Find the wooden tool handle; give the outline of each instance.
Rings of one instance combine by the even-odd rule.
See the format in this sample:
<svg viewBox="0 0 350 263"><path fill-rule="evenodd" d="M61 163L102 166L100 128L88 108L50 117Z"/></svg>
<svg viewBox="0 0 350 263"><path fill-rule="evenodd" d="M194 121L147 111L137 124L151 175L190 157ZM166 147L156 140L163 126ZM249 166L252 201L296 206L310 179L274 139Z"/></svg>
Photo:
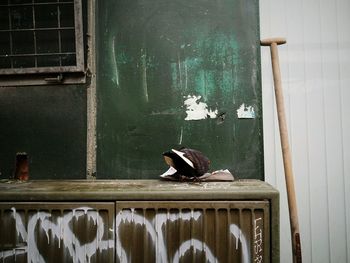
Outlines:
<svg viewBox="0 0 350 263"><path fill-rule="evenodd" d="M286 39L284 38L267 38L269 39L264 39L260 41L260 44L263 46L269 46L274 43L278 44L276 45L281 45L286 43Z"/></svg>
<svg viewBox="0 0 350 263"><path fill-rule="evenodd" d="M302 263L302 256L300 238L299 223L298 218L296 197L294 183L294 177L292 167L292 159L289 145L287 125L284 103L282 84L279 62L278 50L277 46L286 43L286 39L282 38L271 38L269 39L261 40L261 45L266 46L270 46L272 64L277 112L279 127L283 160L285 175L286 186L288 202L290 220L293 257L293 263Z"/></svg>

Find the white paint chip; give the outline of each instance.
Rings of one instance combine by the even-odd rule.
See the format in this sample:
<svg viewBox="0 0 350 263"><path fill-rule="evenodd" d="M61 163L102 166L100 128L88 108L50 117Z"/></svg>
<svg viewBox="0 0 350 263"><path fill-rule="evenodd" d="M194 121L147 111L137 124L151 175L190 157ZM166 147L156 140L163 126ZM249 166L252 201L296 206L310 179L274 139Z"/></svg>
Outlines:
<svg viewBox="0 0 350 263"><path fill-rule="evenodd" d="M201 96L190 95L189 94L184 102L185 107L186 105L186 112L187 116L186 116L185 120L200 120L210 118L216 118L218 114L218 110L217 109L213 110L209 109L207 104L203 102L200 102Z"/></svg>
<svg viewBox="0 0 350 263"><path fill-rule="evenodd" d="M253 106L250 106L246 105L243 103L237 111L237 117L240 119L254 119L255 117L255 112Z"/></svg>

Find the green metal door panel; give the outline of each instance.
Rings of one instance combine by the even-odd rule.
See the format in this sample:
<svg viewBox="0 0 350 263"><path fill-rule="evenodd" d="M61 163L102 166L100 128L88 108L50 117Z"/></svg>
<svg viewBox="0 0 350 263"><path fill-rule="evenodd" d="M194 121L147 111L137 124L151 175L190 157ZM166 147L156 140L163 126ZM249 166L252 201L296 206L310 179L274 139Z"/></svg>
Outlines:
<svg viewBox="0 0 350 263"><path fill-rule="evenodd" d="M237 177L263 179L263 159L260 60L258 0L222 0L218 1L206 0L135 0L131 1L115 0L99 1L98 14L98 57L97 174L98 178L156 178L166 167L160 154L167 149L183 146L197 149L203 152L211 159L212 169L229 168Z"/></svg>
<svg viewBox="0 0 350 263"><path fill-rule="evenodd" d="M17 152L24 152L28 154L29 160L29 179L82 179L86 178L86 86L78 85L56 85L53 86L0 87L0 125L1 129L0 134L0 178L8 178L12 176L15 168L15 157Z"/></svg>

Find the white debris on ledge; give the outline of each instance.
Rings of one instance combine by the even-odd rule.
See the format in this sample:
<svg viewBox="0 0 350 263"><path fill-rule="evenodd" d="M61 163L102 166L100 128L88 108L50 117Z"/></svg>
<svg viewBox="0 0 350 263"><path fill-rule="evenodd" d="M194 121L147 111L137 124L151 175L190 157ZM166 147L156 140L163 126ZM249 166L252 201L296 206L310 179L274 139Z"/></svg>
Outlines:
<svg viewBox="0 0 350 263"><path fill-rule="evenodd" d="M160 175L160 178L164 180L177 181L184 181L182 182L191 181L197 181L195 180L202 181L208 181L206 182L213 181L234 181L235 179L231 172L227 169L223 169L215 171L211 173L206 173L200 177L196 177L176 176L175 175L177 171L174 167L170 167L167 171Z"/></svg>

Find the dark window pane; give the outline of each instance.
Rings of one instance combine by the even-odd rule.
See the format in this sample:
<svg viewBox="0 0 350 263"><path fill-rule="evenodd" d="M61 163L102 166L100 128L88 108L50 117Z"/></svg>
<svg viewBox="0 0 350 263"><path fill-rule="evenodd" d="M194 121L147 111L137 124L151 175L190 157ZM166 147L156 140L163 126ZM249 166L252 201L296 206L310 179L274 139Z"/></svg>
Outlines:
<svg viewBox="0 0 350 263"><path fill-rule="evenodd" d="M30 31L21 31L17 32L12 32L13 53L14 54L33 54L34 52L34 32Z"/></svg>
<svg viewBox="0 0 350 263"><path fill-rule="evenodd" d="M11 21L12 29L28 29L33 28L33 24L32 7L30 6L18 6L16 7L12 7L10 8L11 16Z"/></svg>
<svg viewBox="0 0 350 263"><path fill-rule="evenodd" d="M0 30L8 30L9 28L9 8L5 7L0 7Z"/></svg>
<svg viewBox="0 0 350 263"><path fill-rule="evenodd" d="M61 42L62 52L75 52L75 34L74 30L62 30L61 33Z"/></svg>
<svg viewBox="0 0 350 263"><path fill-rule="evenodd" d="M36 37L37 53L55 53L59 52L59 43L58 32L55 30L45 30L41 31L37 31L36 33Z"/></svg>
<svg viewBox="0 0 350 263"><path fill-rule="evenodd" d="M23 68L46 67L72 66L76 66L76 42L74 0L0 0L0 69Z"/></svg>
<svg viewBox="0 0 350 263"><path fill-rule="evenodd" d="M40 67L56 66L60 66L60 59L58 55L56 56L38 56L37 61L37 66Z"/></svg>
<svg viewBox="0 0 350 263"><path fill-rule="evenodd" d="M74 27L74 8L73 4L61 4L60 6L59 4L60 14L60 26L63 27Z"/></svg>
<svg viewBox="0 0 350 263"><path fill-rule="evenodd" d="M13 60L13 64L14 68L25 68L34 67L35 65L35 61L34 57L27 57L23 56L25 57L14 57Z"/></svg>
<svg viewBox="0 0 350 263"><path fill-rule="evenodd" d="M38 5L36 6L35 7L35 27L38 28L54 28L58 27L58 19L57 6L55 5Z"/></svg>
<svg viewBox="0 0 350 263"><path fill-rule="evenodd" d="M27 4L32 2L32 0L9 0L10 4Z"/></svg>
<svg viewBox="0 0 350 263"><path fill-rule="evenodd" d="M0 32L0 55L9 55L10 53L10 33L8 32ZM2 59L1 57L0 59Z"/></svg>
<svg viewBox="0 0 350 263"><path fill-rule="evenodd" d="M64 55L61 57L62 61L62 66L76 66L76 59L75 54L66 54L68 55Z"/></svg>
<svg viewBox="0 0 350 263"><path fill-rule="evenodd" d="M0 57L0 68L4 69L5 68L11 68L11 61L9 57L4 57L6 58Z"/></svg>
<svg viewBox="0 0 350 263"><path fill-rule="evenodd" d="M53 2L57 2L57 0L34 0L35 3L42 3Z"/></svg>
<svg viewBox="0 0 350 263"><path fill-rule="evenodd" d="M30 3L33 1L29 0L9 0L9 3L12 4L19 4Z"/></svg>

